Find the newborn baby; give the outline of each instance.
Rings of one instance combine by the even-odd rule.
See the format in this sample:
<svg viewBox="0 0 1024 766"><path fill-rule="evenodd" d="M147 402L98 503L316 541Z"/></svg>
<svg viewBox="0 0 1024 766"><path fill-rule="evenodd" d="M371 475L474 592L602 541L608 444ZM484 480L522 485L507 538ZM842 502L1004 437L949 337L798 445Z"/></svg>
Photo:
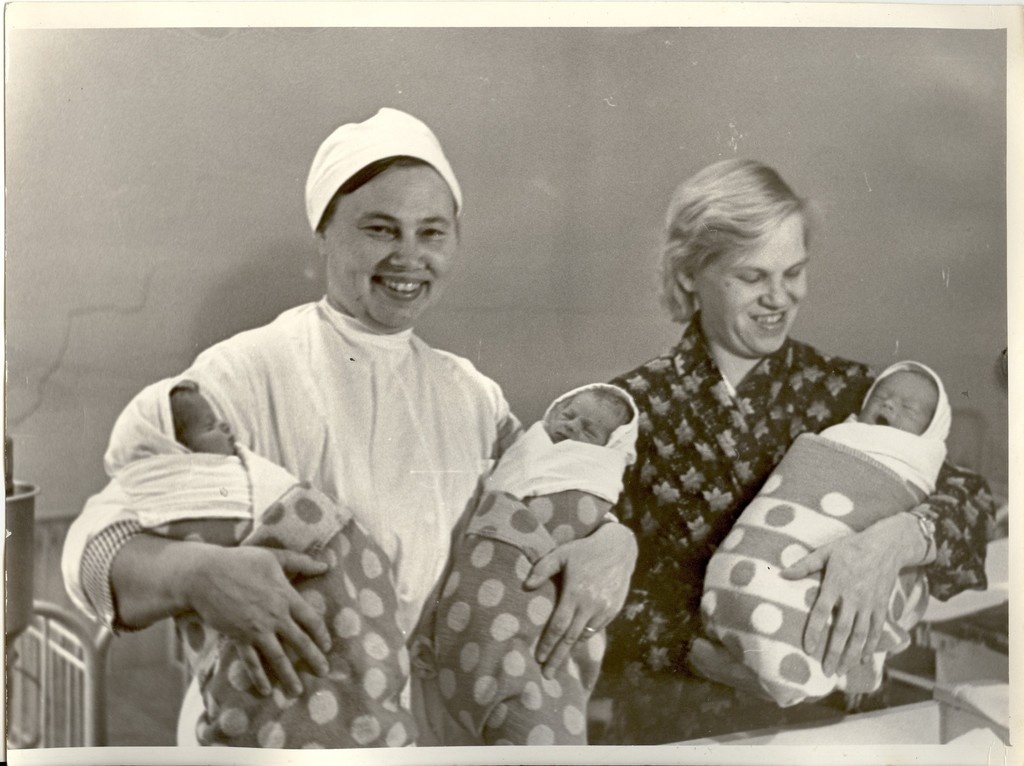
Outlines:
<svg viewBox="0 0 1024 766"><path fill-rule="evenodd" d="M766 695L785 707L841 689L852 695L876 690L881 683L885 658L909 645L908 631L920 618L927 603L927 581L912 569L902 573L893 593L881 639L873 656L844 675L826 675L822 668L822 646L814 657L803 652L802 636L822 579L820 572L797 581L782 579L780 572L810 552L835 539L859 531L888 516L913 509L931 493L946 453L945 442L951 423L950 405L937 374L917 362L901 362L883 371L869 391L859 414L816 435L801 434L738 520L708 564L701 610L708 639L695 640L688 660L698 672L711 679Z"/></svg>
<svg viewBox="0 0 1024 766"><path fill-rule="evenodd" d="M630 395L613 385L593 384L567 393L550 405L542 421L534 424L508 449L490 478L465 535L453 552L453 562L434 621L434 658L440 689L449 713L482 743L511 745L586 744L586 711L606 645L603 631L582 635L554 679L544 679L534 651L557 599L556 585L550 581L531 591L522 586L535 562L559 545L589 535L605 521L615 519L608 513L622 490L622 471L634 460L638 413Z"/></svg>
<svg viewBox="0 0 1024 766"><path fill-rule="evenodd" d="M164 381L144 389L129 407L143 414L144 430L123 433L120 420L112 435L113 453L125 465L114 474L114 483L128 495L125 505L149 534L228 546L253 545L304 552L332 566L324 575L297 579L294 587L322 616L332 632L327 674L320 676L304 665L297 667L304 691L293 697L278 687L263 695L252 685L235 645L204 625L194 613L175 618L187 658L198 679L204 708L196 728L200 744L275 748L384 746L409 745L417 735L412 717L399 701L408 678L408 655L403 634L396 622L397 602L388 558L345 508L276 465L235 444L230 427L218 418L194 381Z"/></svg>

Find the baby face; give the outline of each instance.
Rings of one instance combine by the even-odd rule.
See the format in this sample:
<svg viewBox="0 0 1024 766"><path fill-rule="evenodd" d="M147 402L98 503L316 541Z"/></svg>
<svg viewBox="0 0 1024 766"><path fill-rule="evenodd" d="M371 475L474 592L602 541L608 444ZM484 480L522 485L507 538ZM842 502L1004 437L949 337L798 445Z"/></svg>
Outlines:
<svg viewBox="0 0 1024 766"><path fill-rule="evenodd" d="M177 428L179 441L193 452L231 455L235 455L235 441L229 425L217 418L209 404L202 395L194 391L180 391L171 396L171 405L175 420L181 426Z"/></svg>
<svg viewBox="0 0 1024 766"><path fill-rule="evenodd" d="M554 444L567 439L602 446L606 445L611 434L616 428L628 422L628 409L624 405L618 406L590 391L584 391L561 403L551 410L544 422L545 429Z"/></svg>
<svg viewBox="0 0 1024 766"><path fill-rule="evenodd" d="M934 416L938 401L938 389L934 382L925 376L907 371L898 371L884 378L877 384L858 417L859 422L880 425L886 425L919 435L924 433Z"/></svg>

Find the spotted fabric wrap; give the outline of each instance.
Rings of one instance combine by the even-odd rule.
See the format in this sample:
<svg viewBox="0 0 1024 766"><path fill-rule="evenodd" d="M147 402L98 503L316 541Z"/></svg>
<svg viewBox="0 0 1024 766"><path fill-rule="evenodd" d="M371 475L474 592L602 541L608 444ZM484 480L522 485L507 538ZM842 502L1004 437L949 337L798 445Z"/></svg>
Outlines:
<svg viewBox="0 0 1024 766"><path fill-rule="evenodd" d="M278 748L339 748L407 745L414 741L417 732L411 715L399 701L408 678L409 662L404 636L396 621L397 603L389 559L350 514L322 493L306 485L296 485L266 510L256 522L213 519L174 522L150 531L177 539L192 539L226 546L253 545L304 552L332 566L323 576L297 578L293 583L304 599L322 615L331 632L332 647L328 654L329 674L320 678L302 663L297 668L304 690L299 697L289 697L276 684L270 696L261 696L251 684L234 644L202 624L195 615L176 619L186 654L199 680L205 710L196 726L200 744Z"/></svg>
<svg viewBox="0 0 1024 766"><path fill-rule="evenodd" d="M813 704L781 708L756 695L694 676L686 659L702 627L699 607L708 560L798 435L819 432L858 411L874 376L866 365L824 354L791 338L757 365L730 394L702 336L699 314L688 324L678 345L611 381L631 393L641 413L636 463L625 471L623 495L613 511L636 535L639 553L625 607L608 628L608 646L596 695L613 699L613 715L600 744L648 744L671 742L752 728L790 725L822 712ZM925 569L932 595L944 600L967 588L985 588L984 560L988 529L993 526L995 507L983 477L947 463L940 472L936 492L924 502L936 526L936 560Z"/></svg>
<svg viewBox="0 0 1024 766"><path fill-rule="evenodd" d="M927 604L927 582L921 575L906 573L894 588L878 649L870 659L843 675L826 675L821 667L822 650L812 657L802 649L802 635L821 584L821 572L796 581L781 578L781 570L823 545L872 525L876 521L916 506L918 499L898 474L862 452L817 435L801 435L743 512L708 564L701 610L706 633L718 641L727 663L744 665L752 671L764 692L779 705L788 706L841 689L853 693L872 692L880 686L886 657L909 646L909 629L919 621ZM727 680L708 667L715 680Z"/></svg>
<svg viewBox="0 0 1024 766"><path fill-rule="evenodd" d="M567 661L552 680L543 678L540 665L534 658L538 640L554 608L557 587L550 580L532 591L522 586L534 563L557 546L590 534L600 525L611 504L588 493L571 490L520 500L504 493L485 493L463 539L458 543L435 618L434 647L439 689L451 716L482 743L504 745L587 744L585 711L599 671L605 645L603 631L576 642Z"/></svg>

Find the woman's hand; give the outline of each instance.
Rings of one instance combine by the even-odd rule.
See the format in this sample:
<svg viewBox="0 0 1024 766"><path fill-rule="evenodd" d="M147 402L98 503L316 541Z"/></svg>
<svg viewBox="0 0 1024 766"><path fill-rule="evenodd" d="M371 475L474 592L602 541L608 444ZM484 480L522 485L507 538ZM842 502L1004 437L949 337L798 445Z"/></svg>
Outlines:
<svg viewBox="0 0 1024 766"><path fill-rule="evenodd" d="M588 537L564 544L536 562L524 584L527 589L535 588L561 572L563 577L555 608L549 619L537 648L536 658L543 666L543 675L550 679L566 659L575 642L603 629L617 614L624 603L637 555L637 544L631 531L622 524L612 523L602 526Z"/></svg>
<svg viewBox="0 0 1024 766"><path fill-rule="evenodd" d="M331 647L330 635L320 615L302 597L289 581L291 575L318 575L326 572L326 565L298 552L249 546L233 548L216 548L204 552L184 584L187 602L206 625L235 640L252 682L265 695L272 690L263 662L292 695L302 694L302 684L284 647L290 647L299 661L304 660L317 675L325 675L329 669L325 654Z"/></svg>
<svg viewBox="0 0 1024 766"><path fill-rule="evenodd" d="M271 688L263 662L291 694L299 694L302 688L297 674L284 649L290 648L299 662L304 660L316 673L327 673L325 653L330 647L330 635L319 614L308 604L289 582L289 575L317 576L327 571L327 565L301 553L248 546L229 548L189 541L172 540L144 534L129 539L115 557L111 569L111 582L122 624L141 627L185 611L194 610L204 623L235 640L253 684L266 694Z"/></svg>
<svg viewBox="0 0 1024 766"><path fill-rule="evenodd" d="M913 516L901 513L879 521L862 531L824 545L781 572L783 578L797 580L819 571L824 572L820 589L809 616L804 634L804 648L810 655L822 657L823 670L827 674L848 672L855 665L869 658L876 649L886 620L889 601L899 573L904 567L920 563L927 552L927 545Z"/></svg>

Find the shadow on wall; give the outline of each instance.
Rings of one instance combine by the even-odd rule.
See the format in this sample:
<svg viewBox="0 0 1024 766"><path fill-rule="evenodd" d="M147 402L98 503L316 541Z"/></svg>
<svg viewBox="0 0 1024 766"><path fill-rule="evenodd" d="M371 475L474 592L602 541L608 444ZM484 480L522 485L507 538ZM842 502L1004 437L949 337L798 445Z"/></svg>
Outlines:
<svg viewBox="0 0 1024 766"><path fill-rule="evenodd" d="M319 257L310 252L301 254L292 242L266 246L260 250L243 266L228 273L222 282L205 291L203 300L195 312L190 336L196 355L216 343L240 332L267 324L284 311L298 305L319 299L324 293L323 269Z"/></svg>

